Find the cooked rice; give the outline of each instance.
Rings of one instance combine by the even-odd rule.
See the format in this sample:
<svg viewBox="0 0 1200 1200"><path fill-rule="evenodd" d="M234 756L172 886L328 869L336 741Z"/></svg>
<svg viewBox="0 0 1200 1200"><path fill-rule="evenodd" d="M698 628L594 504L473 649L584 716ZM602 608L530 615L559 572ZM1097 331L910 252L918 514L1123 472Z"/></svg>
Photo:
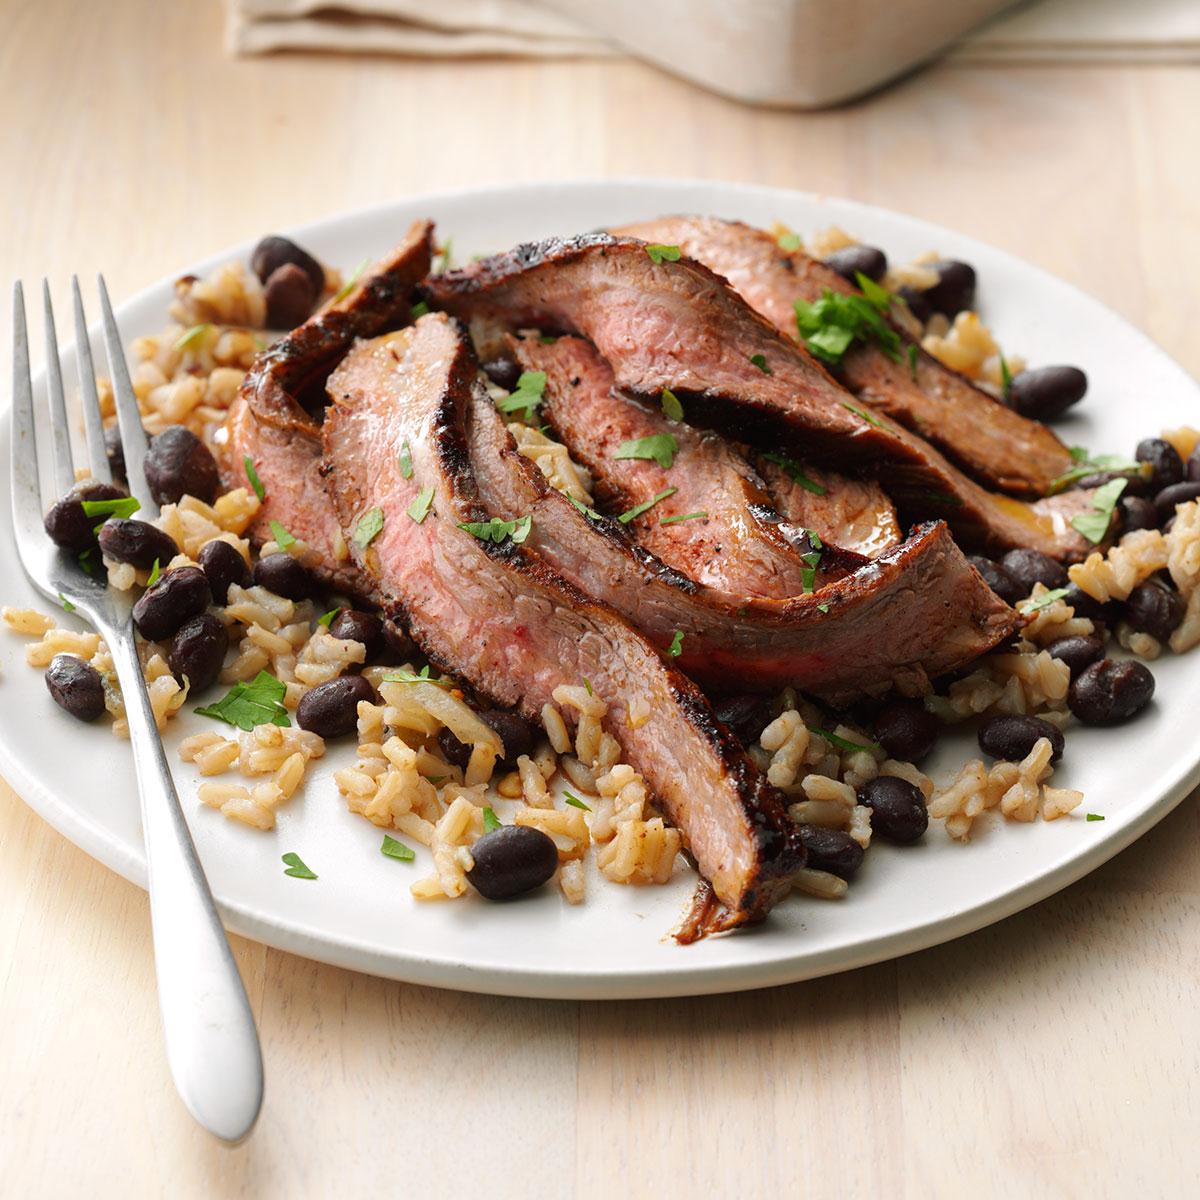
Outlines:
<svg viewBox="0 0 1200 1200"><path fill-rule="evenodd" d="M921 343L925 350L944 364L975 381L987 383L993 387L1002 387L1003 373L1000 360L1001 349L991 332L982 322L976 312L964 311L957 314L952 323L931 319ZM1005 358L1009 372L1014 375L1025 369L1025 359L1008 353Z"/></svg>

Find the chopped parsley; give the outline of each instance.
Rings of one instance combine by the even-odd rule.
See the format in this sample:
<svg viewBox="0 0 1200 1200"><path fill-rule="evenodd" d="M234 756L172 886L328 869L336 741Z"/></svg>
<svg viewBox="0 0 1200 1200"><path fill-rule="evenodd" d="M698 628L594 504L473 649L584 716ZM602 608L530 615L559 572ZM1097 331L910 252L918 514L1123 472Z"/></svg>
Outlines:
<svg viewBox="0 0 1200 1200"><path fill-rule="evenodd" d="M484 807L482 811L484 833L490 833L501 828L503 823L498 818L492 807Z"/></svg>
<svg viewBox="0 0 1200 1200"><path fill-rule="evenodd" d="M869 740L863 743L856 743L833 733L812 727L811 732L818 735L837 748L854 752L868 750L881 750L880 744Z"/></svg>
<svg viewBox="0 0 1200 1200"><path fill-rule="evenodd" d="M673 420L680 421L684 420L684 411L681 403L674 393L669 388L664 388L661 395L662 410L667 417Z"/></svg>
<svg viewBox="0 0 1200 1200"><path fill-rule="evenodd" d="M287 686L266 671L260 671L252 681L238 681L225 696L213 704L195 709L196 714L217 719L246 731L252 731L257 725L268 724L290 727L291 721L283 702Z"/></svg>
<svg viewBox="0 0 1200 1200"><path fill-rule="evenodd" d="M1128 479L1118 478L1105 483L1094 492L1091 511L1075 516L1071 521L1071 525L1094 545L1104 541L1112 522L1113 511L1120 496L1128 485Z"/></svg>
<svg viewBox="0 0 1200 1200"><path fill-rule="evenodd" d="M846 401L841 401L842 406L862 419L872 426L882 429L886 428L883 423L871 414L864 410Z"/></svg>
<svg viewBox="0 0 1200 1200"><path fill-rule="evenodd" d="M618 447L613 457L619 460L633 459L642 460L652 460L665 470L672 466L674 456L678 448L678 444L674 436L668 433L662 433L622 442Z"/></svg>
<svg viewBox="0 0 1200 1200"><path fill-rule="evenodd" d="M591 812L591 807L570 792L564 789L563 793L564 801L567 805L584 811Z"/></svg>
<svg viewBox="0 0 1200 1200"><path fill-rule="evenodd" d="M680 261L681 251L677 245L659 244L647 244L646 251L652 262L658 265L665 261L672 262Z"/></svg>
<svg viewBox="0 0 1200 1200"><path fill-rule="evenodd" d="M447 239L444 244L440 252L440 264L439 271L444 272L450 269L452 260L452 252L453 244L452 239Z"/></svg>
<svg viewBox="0 0 1200 1200"><path fill-rule="evenodd" d="M338 303L353 291L361 275L368 265L370 260L365 257L353 270L337 293L332 297L331 304Z"/></svg>
<svg viewBox="0 0 1200 1200"><path fill-rule="evenodd" d="M918 379L918 374L919 349L915 343L909 343L906 354L911 376L914 382Z"/></svg>
<svg viewBox="0 0 1200 1200"><path fill-rule="evenodd" d="M668 657L677 657L681 654L685 635L683 631L675 629L673 638L671 643L667 650Z"/></svg>
<svg viewBox="0 0 1200 1200"><path fill-rule="evenodd" d="M765 460L779 466L788 476L791 480L806 490L818 495L825 495L828 489L807 476L799 463L795 460L777 452L766 452L761 457Z"/></svg>
<svg viewBox="0 0 1200 1200"><path fill-rule="evenodd" d="M1105 820L1105 816L1101 814L1090 812L1086 814L1086 822L1103 821Z"/></svg>
<svg viewBox="0 0 1200 1200"><path fill-rule="evenodd" d="M594 694L593 688L588 677L582 677L582 681L586 691L589 696L593 696Z"/></svg>
<svg viewBox="0 0 1200 1200"><path fill-rule="evenodd" d="M265 498L265 490L257 471L251 455L245 455L243 461L245 474L256 496L260 502Z"/></svg>
<svg viewBox="0 0 1200 1200"><path fill-rule="evenodd" d="M820 299L813 302L798 300L794 303L798 333L811 353L827 364L837 366L855 339L865 342L873 338L890 358L899 359L900 335L882 317L891 301L890 293L868 280L871 288L862 295L836 293L825 288Z"/></svg>
<svg viewBox="0 0 1200 1200"><path fill-rule="evenodd" d="M511 522L493 516L489 521L458 523L457 527L469 533L481 541L498 544L511 537L513 543L520 544L526 540L531 529L532 517L527 515Z"/></svg>
<svg viewBox="0 0 1200 1200"><path fill-rule="evenodd" d="M280 550L285 551L296 543L297 539L277 520L271 518L269 525L272 535Z"/></svg>
<svg viewBox="0 0 1200 1200"><path fill-rule="evenodd" d="M453 687L453 681L445 677L441 678L433 677L429 665L425 665L419 672L414 673L405 668L400 668L383 676L380 682L398 682L410 684L429 683L445 688Z"/></svg>
<svg viewBox="0 0 1200 1200"><path fill-rule="evenodd" d="M430 512L435 494L435 488L431 486L422 490L413 501L407 509L408 514L412 520L419 524L423 522Z"/></svg>
<svg viewBox="0 0 1200 1200"><path fill-rule="evenodd" d="M319 877L305 864L295 852L289 852L282 855L281 860L286 866L285 875L296 878L310 880L315 880Z"/></svg>
<svg viewBox="0 0 1200 1200"><path fill-rule="evenodd" d="M1102 472L1142 473L1146 465L1120 455L1110 454L1093 455L1084 447L1075 446L1070 448L1070 456L1076 465L1062 475L1053 480L1050 486L1050 494L1056 494L1068 489L1072 484L1090 475Z"/></svg>
<svg viewBox="0 0 1200 1200"><path fill-rule="evenodd" d="M1063 587L1050 590L1035 598L1028 598L1019 602L1016 607L1019 612L1026 615L1034 613L1048 607L1055 602L1065 597L1068 593L1069 588Z"/></svg>
<svg viewBox="0 0 1200 1200"><path fill-rule="evenodd" d="M828 613L830 608L829 604L825 603L819 603L816 607L821 613L826 614Z"/></svg>
<svg viewBox="0 0 1200 1200"><path fill-rule="evenodd" d="M781 249L788 253L794 253L802 248L802 240L799 234L789 230L779 235L777 239L777 243Z"/></svg>
<svg viewBox="0 0 1200 1200"><path fill-rule="evenodd" d="M421 301L411 306L410 313L411 320L415 321L430 312L430 305L425 301Z"/></svg>
<svg viewBox="0 0 1200 1200"><path fill-rule="evenodd" d="M1004 355L1001 351L999 354L999 362L1001 381L1001 394L1005 402L1011 401L1012 385L1012 376Z"/></svg>
<svg viewBox="0 0 1200 1200"><path fill-rule="evenodd" d="M151 570L147 580L146 587L152 587L158 580L161 573L160 564L160 560L156 557L153 562Z"/></svg>
<svg viewBox="0 0 1200 1200"><path fill-rule="evenodd" d="M408 846L385 833L381 847L381 854L401 861L410 862L415 859L415 852Z"/></svg>
<svg viewBox="0 0 1200 1200"><path fill-rule="evenodd" d="M811 594L814 590L816 571L814 566L806 565L801 568L801 580L802 590L804 594Z"/></svg>
<svg viewBox="0 0 1200 1200"><path fill-rule="evenodd" d="M398 458L399 471L404 479L411 479L413 475L414 471L410 445L407 437L402 443Z"/></svg>
<svg viewBox="0 0 1200 1200"><path fill-rule="evenodd" d="M770 375L774 373L767 363L765 356L761 353L750 356L749 361L764 374Z"/></svg>
<svg viewBox="0 0 1200 1200"><path fill-rule="evenodd" d="M211 323L202 323L193 326L186 330L174 343L174 350L184 350L200 339L211 326Z"/></svg>
<svg viewBox="0 0 1200 1200"><path fill-rule="evenodd" d="M81 506L86 517L102 517L106 519L110 517L127 518L140 509L140 502L134 497L120 497L115 499L93 500L81 500Z"/></svg>
<svg viewBox="0 0 1200 1200"><path fill-rule="evenodd" d="M567 498L576 509L592 520L599 521L603 520L602 514L573 497L568 495Z"/></svg>
<svg viewBox="0 0 1200 1200"><path fill-rule="evenodd" d="M623 524L628 524L637 517L642 515L658 503L672 495L679 489L675 487L670 487L660 492L649 500L637 505L618 516L617 520Z"/></svg>
<svg viewBox="0 0 1200 1200"><path fill-rule="evenodd" d="M545 345L554 345L558 339L557 336L540 333L538 336L539 343Z"/></svg>
<svg viewBox="0 0 1200 1200"><path fill-rule="evenodd" d="M96 567L94 549L89 547L79 553L77 560L79 565L84 571L90 575L94 575Z"/></svg>
<svg viewBox="0 0 1200 1200"><path fill-rule="evenodd" d="M58 595L63 610L68 613L76 611L76 606L60 592Z"/></svg>
<svg viewBox="0 0 1200 1200"><path fill-rule="evenodd" d="M855 277L856 283L868 301L881 313L885 313L890 309L893 297L889 291L860 271L855 271Z"/></svg>
<svg viewBox="0 0 1200 1200"><path fill-rule="evenodd" d="M497 407L501 412L509 413L524 409L526 421L532 422L536 410L542 401L547 377L544 371L527 372L519 376L516 389L507 397L497 401Z"/></svg>
<svg viewBox="0 0 1200 1200"><path fill-rule="evenodd" d="M367 511L359 520L355 528L352 539L355 545L364 550L379 534L383 530L385 519L382 508L376 506Z"/></svg>
<svg viewBox="0 0 1200 1200"><path fill-rule="evenodd" d="M814 550L823 550L824 544L818 533L814 530L805 528L804 533Z"/></svg>
<svg viewBox="0 0 1200 1200"><path fill-rule="evenodd" d="M343 609L341 607L337 607L328 611L318 618L317 623L319 626L323 626L327 628L331 627L332 623Z"/></svg>
<svg viewBox="0 0 1200 1200"><path fill-rule="evenodd" d="M659 523L662 525L669 525L694 519L707 518L709 514L705 511L702 510L694 512L662 518Z"/></svg>

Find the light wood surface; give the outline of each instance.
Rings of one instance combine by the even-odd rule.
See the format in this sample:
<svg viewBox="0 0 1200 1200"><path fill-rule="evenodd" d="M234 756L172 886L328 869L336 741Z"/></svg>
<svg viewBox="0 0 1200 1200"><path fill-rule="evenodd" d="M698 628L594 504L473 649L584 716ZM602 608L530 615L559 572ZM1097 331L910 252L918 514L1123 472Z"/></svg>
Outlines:
<svg viewBox="0 0 1200 1200"><path fill-rule="evenodd" d="M172 1091L160 1047L145 896L52 832L0 783L0 1196L749 1196L1194 1196L1200 1172L1200 810L1194 796L1132 849L1066 892L983 933L895 962L808 984L725 998L617 1004L544 1003L466 996L382 982L234 940L263 1036L269 1090L257 1133L235 1151L212 1144L190 1122ZM852 196L928 216L1005 247L1070 279L1139 323L1196 373L1200 371L1199 75L1183 69L933 69L845 110L808 116L746 109L632 63L416 62L308 57L235 62L224 57L215 4L4 2L0 6L0 161L4 168L0 274L54 282L102 268L118 297L226 244L338 210L450 185L622 174L749 180Z"/></svg>

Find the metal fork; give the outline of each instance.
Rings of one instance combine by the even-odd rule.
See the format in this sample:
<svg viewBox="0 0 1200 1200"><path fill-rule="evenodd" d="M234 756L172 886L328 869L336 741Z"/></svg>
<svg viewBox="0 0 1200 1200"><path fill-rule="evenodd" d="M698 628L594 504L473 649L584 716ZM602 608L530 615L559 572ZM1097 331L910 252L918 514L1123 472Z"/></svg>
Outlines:
<svg viewBox="0 0 1200 1200"><path fill-rule="evenodd" d="M199 1123L222 1140L237 1142L251 1131L262 1103L263 1069L257 1032L246 994L185 820L153 715L137 651L130 597L85 572L73 556L55 546L43 529L43 512L76 483L49 286L44 283L49 437L54 495L43 498L39 481L35 412L23 294L19 281L14 286L14 369L12 447L12 507L16 543L23 569L33 585L52 602L68 601L103 637L112 656L125 705L141 807L158 990L169 1067L184 1104ZM138 516L151 519L159 514L146 482L143 464L148 446L103 277L98 277L105 340L130 491L142 505ZM95 480L111 482L88 332L78 280L73 280L77 359L83 402L89 470Z"/></svg>

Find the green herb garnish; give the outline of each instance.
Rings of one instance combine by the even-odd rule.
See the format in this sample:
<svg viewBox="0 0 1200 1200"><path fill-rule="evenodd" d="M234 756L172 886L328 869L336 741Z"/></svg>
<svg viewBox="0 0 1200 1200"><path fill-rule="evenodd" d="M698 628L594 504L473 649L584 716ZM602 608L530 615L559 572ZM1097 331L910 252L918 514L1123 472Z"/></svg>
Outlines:
<svg viewBox="0 0 1200 1200"><path fill-rule="evenodd" d="M825 495L828 489L807 476L800 464L795 460L777 452L768 452L761 455L763 459L780 467L788 476L791 480L806 490L817 495Z"/></svg>
<svg viewBox="0 0 1200 1200"><path fill-rule="evenodd" d="M243 461L245 474L256 496L260 502L265 498L265 490L257 471L251 455L245 455Z"/></svg>
<svg viewBox="0 0 1200 1200"><path fill-rule="evenodd" d="M676 629L671 643L667 650L668 657L677 657L681 654L684 640L684 632Z"/></svg>
<svg viewBox="0 0 1200 1200"><path fill-rule="evenodd" d="M589 696L593 696L594 694L593 688L588 677L582 677L582 681L586 691Z"/></svg>
<svg viewBox="0 0 1200 1200"><path fill-rule="evenodd" d="M574 507L590 519L597 521L603 520L602 514L592 508L585 505L580 501L573 497L568 495L567 498Z"/></svg>
<svg viewBox="0 0 1200 1200"><path fill-rule="evenodd" d="M1098 544L1104 540L1110 528L1114 509L1121 494L1128 485L1128 479L1118 478L1105 483L1094 492L1091 511L1075 516L1070 522L1073 527L1093 544Z"/></svg>
<svg viewBox="0 0 1200 1200"><path fill-rule="evenodd" d="M60 592L58 595L59 600L64 611L68 613L76 611L76 606Z"/></svg>
<svg viewBox="0 0 1200 1200"><path fill-rule="evenodd" d="M353 270L339 291L332 297L331 304L335 304L339 302L351 293L355 287L361 275L368 265L370 260L365 257Z"/></svg>
<svg viewBox="0 0 1200 1200"><path fill-rule="evenodd" d="M821 613L826 614L828 613L830 608L829 604L825 603L819 603L816 607Z"/></svg>
<svg viewBox="0 0 1200 1200"><path fill-rule="evenodd" d="M152 568L147 580L146 587L152 587L158 580L161 574L159 558L155 558L153 562Z"/></svg>
<svg viewBox="0 0 1200 1200"><path fill-rule="evenodd" d="M201 323L187 329L174 343L174 350L183 350L201 338L206 331L211 328L211 323Z"/></svg>
<svg viewBox="0 0 1200 1200"><path fill-rule="evenodd" d="M789 231L780 235L777 239L777 243L781 249L788 253L793 253L802 249L802 240L799 234Z"/></svg>
<svg viewBox="0 0 1200 1200"><path fill-rule="evenodd" d="M675 493L678 489L674 487L670 487L660 492L651 499L633 507L617 517L618 522L627 525L637 517L643 514L658 503Z"/></svg>
<svg viewBox="0 0 1200 1200"><path fill-rule="evenodd" d="M750 356L749 361L763 373L767 375L772 375L773 371L769 366L764 355L760 353Z"/></svg>
<svg viewBox="0 0 1200 1200"><path fill-rule="evenodd" d="M285 551L296 543L297 539L277 520L271 518L269 525L272 535L280 550Z"/></svg>
<svg viewBox="0 0 1200 1200"><path fill-rule="evenodd" d="M1023 614L1028 615L1048 607L1056 601L1065 597L1068 593L1069 588L1063 587L1050 590L1035 598L1028 598L1019 602L1016 606L1017 610Z"/></svg>
<svg viewBox="0 0 1200 1200"><path fill-rule="evenodd" d="M300 859L299 855L293 852L289 852L282 855L281 861L288 867L283 874L291 877L309 880L315 880L319 877Z"/></svg>
<svg viewBox="0 0 1200 1200"><path fill-rule="evenodd" d="M681 251L677 245L657 244L647 244L646 251L651 260L657 265L664 261L675 262L681 258Z"/></svg>
<svg viewBox="0 0 1200 1200"><path fill-rule="evenodd" d="M662 433L622 442L612 457L619 460L631 459L655 461L662 469L669 469L679 446L674 436L668 433Z"/></svg>
<svg viewBox="0 0 1200 1200"><path fill-rule="evenodd" d="M257 725L272 724L288 728L291 724L289 715L283 704L287 686L266 671L261 671L252 681L238 681L225 696L213 704L195 709L196 714L217 719L246 731L252 731Z"/></svg>
<svg viewBox="0 0 1200 1200"><path fill-rule="evenodd" d="M453 244L452 239L447 239L443 245L440 254L440 264L439 271L444 272L450 269L452 258L452 252Z"/></svg>
<svg viewBox="0 0 1200 1200"><path fill-rule="evenodd" d="M1086 814L1086 822L1103 821L1105 820L1105 816L1101 814L1090 812Z"/></svg>
<svg viewBox="0 0 1200 1200"><path fill-rule="evenodd" d="M588 805L568 791L564 789L563 793L564 801L569 806L588 812L592 811Z"/></svg>
<svg viewBox="0 0 1200 1200"><path fill-rule="evenodd" d="M398 458L399 471L404 479L411 479L413 475L414 471L410 445L407 438L402 443Z"/></svg>
<svg viewBox="0 0 1200 1200"><path fill-rule="evenodd" d="M912 380L916 381L918 377L918 371L919 351L916 343L910 343L906 353Z"/></svg>
<svg viewBox="0 0 1200 1200"><path fill-rule="evenodd" d="M499 544L510 537L515 544L524 543L531 529L532 517L528 515L513 521L507 521L494 516L489 521L458 523L457 527L469 533L480 540Z"/></svg>
<svg viewBox="0 0 1200 1200"><path fill-rule="evenodd" d="M342 607L337 607L328 611L318 618L317 624L324 627L329 628L336 617L342 611Z"/></svg>
<svg viewBox="0 0 1200 1200"><path fill-rule="evenodd" d="M453 681L444 677L440 678L432 676L430 665L425 665L419 672L414 673L405 668L400 668L383 676L380 682L398 682L410 684L425 683L430 683L443 688L453 688Z"/></svg>
<svg viewBox="0 0 1200 1200"><path fill-rule="evenodd" d="M416 320L430 312L430 305L425 301L420 301L410 307L410 319L415 322Z"/></svg>
<svg viewBox="0 0 1200 1200"><path fill-rule="evenodd" d="M409 862L415 860L415 852L408 846L385 833L381 847L381 854L402 861Z"/></svg>
<svg viewBox="0 0 1200 1200"><path fill-rule="evenodd" d="M431 486L422 490L413 501L407 509L408 514L412 520L419 524L423 522L430 512L435 494L435 488Z"/></svg>
<svg viewBox="0 0 1200 1200"><path fill-rule="evenodd" d="M384 527L385 518L382 508L377 506L372 508L360 518L355 528L352 538L354 544L364 550L377 537Z"/></svg>
<svg viewBox="0 0 1200 1200"><path fill-rule="evenodd" d="M542 401L547 377L544 371L522 372L518 379L516 389L507 397L496 402L497 409L508 414L524 408L526 421L532 422L536 410Z"/></svg>
<svg viewBox="0 0 1200 1200"><path fill-rule="evenodd" d="M877 742L869 741L861 744L851 741L836 734L812 727L810 732L819 735L832 745L841 749L852 751L877 750L882 749Z"/></svg>
<svg viewBox="0 0 1200 1200"><path fill-rule="evenodd" d="M501 828L503 823L498 818L494 811L491 807L484 807L482 811L484 833L490 833Z"/></svg>
<svg viewBox="0 0 1200 1200"><path fill-rule="evenodd" d="M846 401L841 401L842 406L862 419L873 426L882 429L887 428L884 424L871 414L864 410Z"/></svg>
<svg viewBox="0 0 1200 1200"><path fill-rule="evenodd" d="M900 336L885 320L878 305L867 295L841 294L825 288L821 298L815 302L795 301L794 306L799 335L814 356L831 365L838 365L854 340L866 341L873 338L890 358L899 359ZM890 299L890 294L868 280L874 290Z"/></svg>
<svg viewBox="0 0 1200 1200"><path fill-rule="evenodd" d="M684 420L684 411L681 403L676 396L670 389L664 388L661 395L661 403L664 414L672 420L680 421Z"/></svg>
<svg viewBox="0 0 1200 1200"><path fill-rule="evenodd" d="M79 553L77 558L78 564L84 571L90 575L94 575L96 570L95 553L93 548L89 547Z"/></svg>
<svg viewBox="0 0 1200 1200"><path fill-rule="evenodd" d="M1103 472L1144 473L1145 464L1114 454L1101 454L1092 456L1086 448L1077 446L1070 448L1069 454L1076 466L1051 482L1049 494L1056 494L1064 490L1077 481L1090 475Z"/></svg>
<svg viewBox="0 0 1200 1200"><path fill-rule="evenodd" d="M811 594L814 590L816 571L814 567L810 565L802 566L800 571L801 577L802 592L805 594Z"/></svg>
<svg viewBox="0 0 1200 1200"><path fill-rule="evenodd" d="M543 345L552 345L556 343L559 337L542 333L538 335L538 342Z"/></svg>
<svg viewBox="0 0 1200 1200"><path fill-rule="evenodd" d="M122 519L129 518L132 514L140 509L140 502L134 497L120 497L115 499L95 500L81 500L81 506L86 517L114 517Z"/></svg>
<svg viewBox="0 0 1200 1200"><path fill-rule="evenodd" d="M659 523L662 525L668 525L682 522L694 519L707 518L709 513L702 510L694 512L662 518Z"/></svg>
<svg viewBox="0 0 1200 1200"><path fill-rule="evenodd" d="M999 363L1001 379L1001 391L1003 399L1007 402L1011 400L1012 384L1012 376L1004 355L1001 351L999 354Z"/></svg>

